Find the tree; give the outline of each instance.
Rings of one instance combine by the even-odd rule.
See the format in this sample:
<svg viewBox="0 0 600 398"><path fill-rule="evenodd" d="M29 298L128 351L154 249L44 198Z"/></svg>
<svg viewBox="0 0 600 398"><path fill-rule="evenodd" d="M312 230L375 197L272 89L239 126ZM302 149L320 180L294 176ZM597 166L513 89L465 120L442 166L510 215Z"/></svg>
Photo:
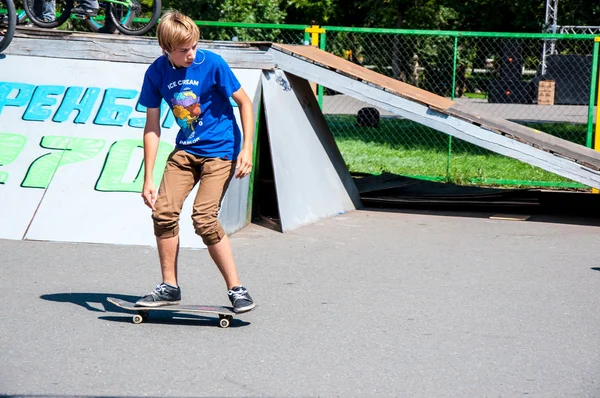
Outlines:
<svg viewBox="0 0 600 398"><path fill-rule="evenodd" d="M334 4L334 0L289 0L285 9L287 15L286 22L290 23L326 25L330 24L331 19L334 15L337 9L337 5Z"/></svg>
<svg viewBox="0 0 600 398"><path fill-rule="evenodd" d="M513 32L525 32L536 33L541 32L544 20L545 0L512 0L508 1L488 0L443 0L444 5L455 10L459 16L459 20L458 29L466 31Z"/></svg>
<svg viewBox="0 0 600 398"><path fill-rule="evenodd" d="M558 7L558 20L559 25L592 26L598 26L598 18L600 15L600 4L596 1L566 0L559 0Z"/></svg>
<svg viewBox="0 0 600 398"><path fill-rule="evenodd" d="M223 21L252 23L283 23L286 15L285 11L280 8L282 0L224 0L221 4L220 15L219 20Z"/></svg>
<svg viewBox="0 0 600 398"><path fill-rule="evenodd" d="M266 23L279 24L284 22L286 13L281 7L282 0L165 0L164 9L175 9L181 11L195 20L202 21L216 21L250 23ZM208 40L263 40L268 41L273 40L279 34L279 30L254 29L250 31L246 29L232 28L201 27L201 38Z"/></svg>
<svg viewBox="0 0 600 398"><path fill-rule="evenodd" d="M243 22L250 23L283 23L286 15L285 10L281 9L282 0L165 0L163 3L163 10L175 9L182 12L195 20L204 21Z"/></svg>

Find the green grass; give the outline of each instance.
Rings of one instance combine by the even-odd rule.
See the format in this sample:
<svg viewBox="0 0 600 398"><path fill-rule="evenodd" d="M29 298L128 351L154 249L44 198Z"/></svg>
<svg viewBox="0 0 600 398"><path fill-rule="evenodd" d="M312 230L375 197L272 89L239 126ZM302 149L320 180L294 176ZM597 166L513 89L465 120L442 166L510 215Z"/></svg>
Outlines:
<svg viewBox="0 0 600 398"><path fill-rule="evenodd" d="M582 186L565 178L511 158L497 154L453 137L451 156L448 156L449 136L413 122L401 119L381 118L379 128L357 127L355 115L326 115L327 120L346 163L350 171L377 174L384 172L452 182L461 184L559 187L577 188ZM536 124L531 127L580 143L585 144L585 126L568 124Z"/></svg>
<svg viewBox="0 0 600 398"><path fill-rule="evenodd" d="M487 94L485 93L474 93L466 92L468 93L463 93L463 96L467 98L476 99L487 99Z"/></svg>

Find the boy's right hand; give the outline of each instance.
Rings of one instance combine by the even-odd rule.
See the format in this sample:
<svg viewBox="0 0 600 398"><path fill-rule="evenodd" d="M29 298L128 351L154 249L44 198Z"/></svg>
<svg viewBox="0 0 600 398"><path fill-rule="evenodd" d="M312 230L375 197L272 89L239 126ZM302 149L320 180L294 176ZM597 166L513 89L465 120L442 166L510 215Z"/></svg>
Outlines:
<svg viewBox="0 0 600 398"><path fill-rule="evenodd" d="M154 206L154 205L156 198L156 188L154 183L151 179L150 181L145 181L144 183L143 190L141 195L143 199L145 204L154 211L156 210Z"/></svg>

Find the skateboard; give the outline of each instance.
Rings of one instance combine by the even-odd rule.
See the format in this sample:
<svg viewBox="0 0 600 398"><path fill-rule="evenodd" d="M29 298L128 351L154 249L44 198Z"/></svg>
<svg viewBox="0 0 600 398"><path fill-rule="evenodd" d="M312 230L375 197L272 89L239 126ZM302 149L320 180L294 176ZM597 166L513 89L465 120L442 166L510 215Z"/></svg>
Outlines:
<svg viewBox="0 0 600 398"><path fill-rule="evenodd" d="M233 318L234 313L232 307L218 306L185 305L171 305L155 307L144 307L136 306L135 303L110 297L106 300L119 307L132 311L137 311L137 313L132 319L134 324L139 324L148 318L150 311L158 311L179 312L194 313L211 314L218 315L219 319L219 326L222 328L228 328Z"/></svg>

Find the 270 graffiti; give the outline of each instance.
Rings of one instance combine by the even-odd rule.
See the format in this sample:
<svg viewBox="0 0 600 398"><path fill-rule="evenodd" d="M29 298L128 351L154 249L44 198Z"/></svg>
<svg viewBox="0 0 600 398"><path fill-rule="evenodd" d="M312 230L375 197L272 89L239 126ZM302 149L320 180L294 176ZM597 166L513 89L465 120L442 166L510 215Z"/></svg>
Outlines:
<svg viewBox="0 0 600 398"><path fill-rule="evenodd" d="M98 139L78 138L59 136L45 136L41 139L40 146L55 151L43 155L34 160L29 167L20 185L24 188L34 188L43 189L47 188L59 167L87 160L96 156L106 147L106 141ZM124 181L125 174L130 166L135 151L144 146L142 140L124 139L112 143L109 150L95 185L95 190L107 192L141 192L143 184L143 162L139 167L137 175L133 181ZM16 160L26 145L27 137L19 134L0 133L0 166L5 166ZM153 178L157 184L162 179L163 167L167 160L168 156L175 147L162 141L159 146ZM9 177L7 172L0 171L0 184L5 184Z"/></svg>

